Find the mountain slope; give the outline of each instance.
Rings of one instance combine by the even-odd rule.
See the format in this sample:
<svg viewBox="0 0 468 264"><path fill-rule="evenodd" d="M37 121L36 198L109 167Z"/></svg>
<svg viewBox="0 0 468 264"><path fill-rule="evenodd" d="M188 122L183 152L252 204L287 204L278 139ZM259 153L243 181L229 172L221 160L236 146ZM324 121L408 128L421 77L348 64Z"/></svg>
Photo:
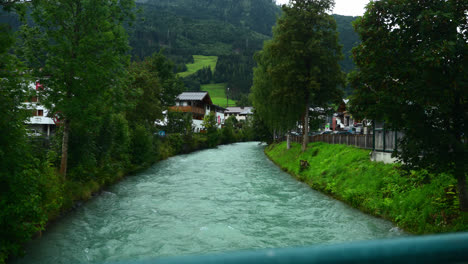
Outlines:
<svg viewBox="0 0 468 264"><path fill-rule="evenodd" d="M131 33L131 45L133 49L133 56L144 57L162 48L166 49L166 54L185 56L196 54L205 55L226 55L234 53L251 53L262 48L263 41L271 37L271 28L275 22L280 10L271 0L138 0L138 6L142 11Z"/></svg>

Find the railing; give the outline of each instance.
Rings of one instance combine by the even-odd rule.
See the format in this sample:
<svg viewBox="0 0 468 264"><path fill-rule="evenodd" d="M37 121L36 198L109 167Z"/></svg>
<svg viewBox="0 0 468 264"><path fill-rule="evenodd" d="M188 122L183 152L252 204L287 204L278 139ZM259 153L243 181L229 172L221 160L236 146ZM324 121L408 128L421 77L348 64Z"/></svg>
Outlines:
<svg viewBox="0 0 468 264"><path fill-rule="evenodd" d="M266 249L254 251L234 252L201 256L187 256L138 261L118 262L121 264L125 263L130 264L147 264L151 263L166 264L187 264L204 263L202 264L223 263L227 264L242 263L246 264L253 263L292 263L299 264L306 263L311 264L318 263L323 264L346 263L377 263L381 264L390 263L467 263L468 259L468 233L458 233L458 234L412 237L348 243L335 245L327 245L299 248L271 249Z"/></svg>
<svg viewBox="0 0 468 264"><path fill-rule="evenodd" d="M323 142L331 144L342 144L355 146L359 148L366 149L372 149L377 151L388 152L393 152L397 146L398 139L402 138L402 133L398 132L382 130L377 130L377 128L373 134L367 134L363 135L359 134L352 135L346 134L323 134L319 135L309 136L309 142ZM298 136L290 135L290 141L295 142L302 143L302 136ZM286 141L286 136L282 139Z"/></svg>
<svg viewBox="0 0 468 264"><path fill-rule="evenodd" d="M169 107L170 112L171 111L178 112L186 112L198 114L203 115L205 115L205 109L200 107L192 106L171 106L173 107Z"/></svg>

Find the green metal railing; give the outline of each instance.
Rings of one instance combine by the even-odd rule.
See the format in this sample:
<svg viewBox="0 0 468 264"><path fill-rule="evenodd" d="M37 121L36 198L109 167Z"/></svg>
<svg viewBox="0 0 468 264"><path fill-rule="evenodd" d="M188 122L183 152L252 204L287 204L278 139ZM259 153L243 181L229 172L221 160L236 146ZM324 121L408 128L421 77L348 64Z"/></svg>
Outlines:
<svg viewBox="0 0 468 264"><path fill-rule="evenodd" d="M239 263L243 264L254 263L283 263L308 264L319 263L323 264L346 263L424 263L468 263L468 233L457 233L453 234L413 237L408 237L393 239L357 242L334 245L326 245L320 246L299 248L269 249L253 251L234 252L201 256L190 256L163 258L148 260L138 261L118 262L121 264L148 264L152 263L165 264L200 264L221 263L230 264Z"/></svg>

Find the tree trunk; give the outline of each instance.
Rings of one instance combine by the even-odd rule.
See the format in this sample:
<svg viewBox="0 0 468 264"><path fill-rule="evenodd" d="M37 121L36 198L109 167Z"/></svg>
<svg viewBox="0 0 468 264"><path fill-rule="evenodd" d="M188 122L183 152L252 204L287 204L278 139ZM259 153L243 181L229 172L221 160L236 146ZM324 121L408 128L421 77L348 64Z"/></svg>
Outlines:
<svg viewBox="0 0 468 264"><path fill-rule="evenodd" d="M68 119L65 119L64 122L64 127L62 141L62 152L61 159L60 174L64 177L62 178L66 178L67 169L68 157L68 153L69 133L69 123L70 123Z"/></svg>
<svg viewBox="0 0 468 264"><path fill-rule="evenodd" d="M291 147L290 137L290 133L288 131L287 136L287 149L289 150Z"/></svg>
<svg viewBox="0 0 468 264"><path fill-rule="evenodd" d="M302 148L302 152L304 152L307 148L307 146L309 142L308 131L309 133L309 107L308 98L307 100L304 116L303 131L303 137Z"/></svg>

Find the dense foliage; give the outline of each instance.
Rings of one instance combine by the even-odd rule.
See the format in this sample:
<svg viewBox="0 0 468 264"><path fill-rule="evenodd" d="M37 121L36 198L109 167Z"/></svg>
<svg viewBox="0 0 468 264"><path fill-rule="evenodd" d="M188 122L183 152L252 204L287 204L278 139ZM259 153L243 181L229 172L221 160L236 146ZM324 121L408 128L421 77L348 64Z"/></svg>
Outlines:
<svg viewBox="0 0 468 264"><path fill-rule="evenodd" d="M131 44L134 48L133 52L134 56L144 57L164 47L168 54L189 55L197 54L206 55L227 55L235 51L242 51L250 49L259 49L264 41L271 33L271 28L275 22L279 9L271 0L244 0L240 1L230 0L151 0L143 1L138 1L143 11L139 17L144 19L136 23L131 39Z"/></svg>
<svg viewBox="0 0 468 264"><path fill-rule="evenodd" d="M338 63L342 56L336 29L336 23L333 17L326 13L332 9L334 2L327 0L317 1L301 0L289 5L283 6L283 14L279 19L274 31L273 39L265 43L263 50L256 55L258 65L254 73L254 84L252 93L254 106L257 112L267 123L271 129L278 129L285 132L292 128L296 127L298 122L303 122L304 148L308 144L309 110L310 106L325 108L330 102L340 100L341 96L340 87L344 82L344 76Z"/></svg>
<svg viewBox="0 0 468 264"><path fill-rule="evenodd" d="M3 263L9 254L19 254L21 250L21 245L30 239L31 235L43 229L47 220L47 213L61 205L61 198L56 192L61 189L61 183L50 168L48 162L35 154L34 143L27 136L24 123L31 113L20 106L28 96L27 88L24 81L29 77L20 74L25 68L12 53L12 48L16 41L9 25L0 24L0 107L3 113L0 117L0 128L2 132L0 136L0 263Z"/></svg>
<svg viewBox="0 0 468 264"><path fill-rule="evenodd" d="M387 0L372 2L363 17L356 22L355 26L363 42L354 50L354 57L359 70L351 74L350 81L355 91L352 102L355 115L385 121L388 126L401 132L405 135L399 143L399 152L393 153L411 168L425 168L431 171L443 171L454 175L458 181L458 191L461 209L468 212L468 193L466 184L468 157L468 56L468 20L467 15L468 5L467 1L427 1L419 2L407 0L403 1Z"/></svg>
<svg viewBox="0 0 468 264"><path fill-rule="evenodd" d="M440 232L467 231L468 225L468 217L458 210L458 199L455 193L456 183L454 177L446 173L437 174L422 170L413 170L408 172L401 169L400 165L371 162L369 158L369 151L344 145L333 145L319 142L310 144L306 152L301 153L301 146L294 142L290 151L285 148L286 142L276 145L272 145L265 150L266 154L279 166L315 189L326 193L368 213L391 220L400 227L412 233L421 234ZM300 160L305 160L310 164L309 168L301 171Z"/></svg>

